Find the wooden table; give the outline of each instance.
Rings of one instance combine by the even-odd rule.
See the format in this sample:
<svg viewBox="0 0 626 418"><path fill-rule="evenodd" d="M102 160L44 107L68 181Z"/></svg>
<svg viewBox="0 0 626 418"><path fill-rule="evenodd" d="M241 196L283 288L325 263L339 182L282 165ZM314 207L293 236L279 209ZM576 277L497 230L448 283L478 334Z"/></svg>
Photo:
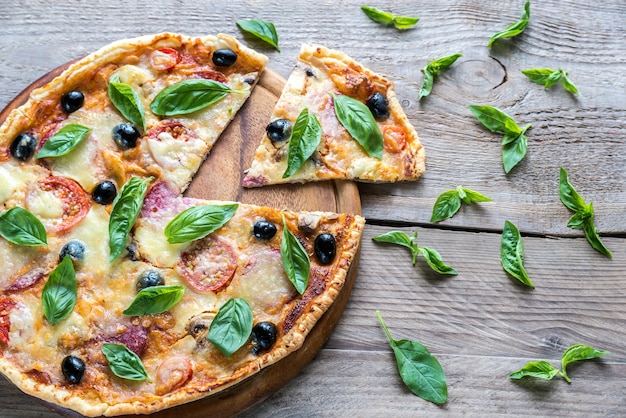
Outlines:
<svg viewBox="0 0 626 418"><path fill-rule="evenodd" d="M245 417L288 416L499 416L626 416L626 93L626 4L623 0L599 1L546 0L532 3L530 24L522 36L486 48L488 37L520 17L524 1L428 0L409 2L376 2L371 5L422 18L415 28L402 32L373 23L360 10L361 1L290 1L288 6L257 1L203 2L183 0L122 2L107 0L58 2L3 0L0 9L0 108L4 106L26 86L55 67L93 51L113 40L169 30L195 35L223 32L231 34L270 56L269 68L287 78L302 42L315 42L339 49L395 81L398 96L419 133L427 154L427 172L418 182L393 185L359 185L363 211L367 221L356 283L344 314L327 344L303 372L267 400L241 415ZM450 399L440 407L412 395L398 377L394 358L375 314L379 309L394 337L419 340L439 359L446 373ZM507 176L501 166L501 137L484 129L467 109L471 103L500 107L520 123L534 125L528 133L529 152L524 161ZM595 225L614 256L610 260L592 249L580 232L565 227L571 214L558 199L559 167L566 167L578 192L595 206ZM601 359L572 365L568 370L573 381L510 380L507 375L531 360L545 359L558 367L561 354L569 346L580 342L612 352ZM421 257L413 267L408 252L399 247L373 243L372 237L394 229L411 233L418 230L420 245L434 247L460 275L445 278L430 271ZM500 264L501 231L505 220L510 220L522 230L528 274L536 285L535 291L521 285L504 272ZM429 221L436 196L460 184L491 197L493 202L463 208L453 218L435 225ZM0 383L0 417L57 417L2 379ZM582 93L574 97L558 85L547 90L529 81L519 70L535 67L564 68ZM274 22L280 37L280 53L238 32L236 19L261 18ZM428 61L456 52L465 55L436 80L432 95L418 102L421 69Z"/></svg>

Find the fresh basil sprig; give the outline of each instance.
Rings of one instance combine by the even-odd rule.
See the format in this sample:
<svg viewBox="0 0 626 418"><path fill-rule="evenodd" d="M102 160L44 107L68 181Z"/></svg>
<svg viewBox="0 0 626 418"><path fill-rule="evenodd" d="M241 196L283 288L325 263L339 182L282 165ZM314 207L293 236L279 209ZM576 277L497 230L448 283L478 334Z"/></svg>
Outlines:
<svg viewBox="0 0 626 418"><path fill-rule="evenodd" d="M68 154L71 151L75 148L88 136L92 129L76 123L71 123L64 126L48 139L43 146L35 156L35 160L46 157L56 157Z"/></svg>
<svg viewBox="0 0 626 418"><path fill-rule="evenodd" d="M111 371L117 376L124 379L136 381L143 381L145 380L152 381L149 377L147 372L141 360L138 355L130 350L124 344L108 343L104 343L101 348L103 353L107 359Z"/></svg>
<svg viewBox="0 0 626 418"><path fill-rule="evenodd" d="M529 78L533 82L542 85L547 89L558 82L560 80L565 90L573 94L578 94L578 89L567 76L568 72L561 69L555 70L548 68L532 68L534 69L522 70L520 71Z"/></svg>
<svg viewBox="0 0 626 418"><path fill-rule="evenodd" d="M17 245L30 246L34 246L47 245L47 236L45 228L39 219L35 217L32 213L20 207L14 207L0 214L0 235L8 241Z"/></svg>
<svg viewBox="0 0 626 418"><path fill-rule="evenodd" d="M396 29L403 30L408 29L416 25L420 19L416 17L405 16L395 15L389 12L384 11L370 6L361 6L362 11L372 20L378 23L380 23L388 26L392 24Z"/></svg>
<svg viewBox="0 0 626 418"><path fill-rule="evenodd" d="M109 241L110 253L109 262L114 261L121 253L126 245L128 236L139 214L150 182L152 178L141 179L137 177L132 177L121 189L113 203L109 221Z"/></svg>
<svg viewBox="0 0 626 418"><path fill-rule="evenodd" d="M510 38L518 35L522 33L528 24L530 16L530 3L528 0L525 4L523 12L520 19L506 27L505 29L494 34L489 40L487 45L490 49L492 45L497 39Z"/></svg>
<svg viewBox="0 0 626 418"><path fill-rule="evenodd" d="M152 112L157 115L164 116L171 116L187 114L203 109L217 102L230 93L235 93L239 92L222 83L213 80L203 79L188 79L171 85L163 89L153 100L150 105Z"/></svg>
<svg viewBox="0 0 626 418"><path fill-rule="evenodd" d="M115 75L109 80L108 91L109 98L118 111L129 121L145 130L146 129L145 114L143 105L141 100L137 94L129 84L120 82L119 76Z"/></svg>
<svg viewBox="0 0 626 418"><path fill-rule="evenodd" d="M291 232L288 227L285 219L283 215L283 231L280 249L284 269L289 279L299 293L303 294L308 285L310 270L310 260L308 254L302 245L298 240Z"/></svg>
<svg viewBox="0 0 626 418"><path fill-rule="evenodd" d="M527 139L525 135L526 131L531 127L531 123L522 128L509 116L498 108L487 106L469 105L470 110L483 125L493 132L503 134L502 147L502 159L505 173L509 173L525 156L527 152Z"/></svg>
<svg viewBox="0 0 626 418"><path fill-rule="evenodd" d="M317 148L321 140L322 134L322 129L318 119L314 114L310 114L305 107L300 113L293 127L288 149L287 167L282 177L287 178L291 176L299 170L306 160L310 158Z"/></svg>
<svg viewBox="0 0 626 418"><path fill-rule="evenodd" d="M157 314L167 311L180 301L185 292L184 287L175 285L169 286L154 286L145 288L140 291L130 305L123 311L123 315L128 316L137 316Z"/></svg>
<svg viewBox="0 0 626 418"><path fill-rule="evenodd" d="M411 391L411 392L425 400L438 404L443 404L447 401L448 393L445 374L441 365L425 346L418 342L410 340L394 340L385 324L379 311L375 312L388 339L395 356L399 373L404 383Z"/></svg>
<svg viewBox="0 0 626 418"><path fill-rule="evenodd" d="M368 155L382 160L383 142L383 138L382 133L376 121L369 108L360 101L345 95L336 95L332 94L334 101L335 114L341 124L357 142L361 145Z"/></svg>
<svg viewBox="0 0 626 418"><path fill-rule="evenodd" d="M590 346L582 344L577 344L568 348L563 354L561 358L561 370L557 369L548 362L544 360L531 362L528 363L520 369L508 375L512 379L520 379L524 377L533 377L551 380L554 376L559 375L565 379L570 384L571 380L566 371L566 367L571 363L577 361L588 360L597 358L606 354L610 354L610 352L596 349Z"/></svg>
<svg viewBox="0 0 626 418"><path fill-rule="evenodd" d="M424 79L419 94L418 100L420 100L431 93L434 80L444 70L450 67L462 54L457 53L452 55L440 58L430 62L420 70L424 73Z"/></svg>
<svg viewBox="0 0 626 418"><path fill-rule="evenodd" d="M575 213L568 221L567 226L573 229L583 230L587 240L592 247L605 256L612 258L612 253L603 243L594 224L594 220L595 216L592 201L587 205L583 199L576 191L569 181L567 171L561 167L560 172L559 192L562 203L568 208Z"/></svg>
<svg viewBox="0 0 626 418"><path fill-rule="evenodd" d="M528 276L524 266L524 249L521 235L517 227L511 222L507 220L504 226L501 238L501 263L504 270L522 283L534 289L535 286Z"/></svg>
<svg viewBox="0 0 626 418"><path fill-rule="evenodd" d="M253 323L253 314L249 305L244 299L238 298L231 298L221 306L211 324L209 329L208 338L211 342L217 346L224 355L228 357L234 353L245 344L251 334Z"/></svg>
<svg viewBox="0 0 626 418"><path fill-rule="evenodd" d="M416 241L418 233L416 232L411 236L401 231L391 231L372 238L374 241L399 245L408 248L411 252L413 265L416 265L418 253L422 255L431 269L440 274L454 275L458 274L452 267L444 263L440 254L434 249L426 247L419 247Z"/></svg>
<svg viewBox="0 0 626 418"><path fill-rule="evenodd" d="M250 34L262 40L275 48L280 53L280 49L278 45L278 35L273 23L259 19L247 19L245 20L238 20L236 23L241 30Z"/></svg>
<svg viewBox="0 0 626 418"><path fill-rule="evenodd" d="M463 202L469 205L480 202L488 202L492 200L490 198L478 192L463 187L459 185L455 189L446 191L439 195L433 207L433 211L431 217L431 222L439 222L455 215L461 207L461 203Z"/></svg>
<svg viewBox="0 0 626 418"><path fill-rule="evenodd" d="M238 203L233 204L219 205L207 205L195 206L187 209L180 213L168 223L164 231L165 236L170 244L178 243L183 243L202 238L213 232L221 227L232 218L238 207Z"/></svg>
<svg viewBox="0 0 626 418"><path fill-rule="evenodd" d="M54 325L66 318L70 315L76 303L78 284L75 275L74 266L70 256L66 255L63 259L51 273L42 290L42 304L44 315L50 324Z"/></svg>

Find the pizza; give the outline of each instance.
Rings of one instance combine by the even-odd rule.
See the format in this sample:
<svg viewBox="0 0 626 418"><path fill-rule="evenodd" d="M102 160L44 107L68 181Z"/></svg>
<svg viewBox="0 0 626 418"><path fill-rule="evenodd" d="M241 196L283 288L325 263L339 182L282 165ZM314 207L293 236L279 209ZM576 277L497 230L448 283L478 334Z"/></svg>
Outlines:
<svg viewBox="0 0 626 418"><path fill-rule="evenodd" d="M346 179L368 182L392 182L417 179L425 171L425 153L418 136L399 103L391 81L363 66L342 52L321 46L302 45L297 63L284 88L249 169L245 171L244 187L257 187L271 184L296 183L329 179Z"/></svg>
<svg viewBox="0 0 626 418"><path fill-rule="evenodd" d="M189 198L182 194L223 130L249 97L268 59L225 35L196 38L167 33L116 42L76 62L48 84L33 91L26 103L12 111L0 128L0 264L5 272L0 280L0 372L24 392L87 416L147 414L221 392L298 350L317 321L332 304L345 283L347 272L357 253L365 220L358 215L315 211L299 212L235 202Z"/></svg>

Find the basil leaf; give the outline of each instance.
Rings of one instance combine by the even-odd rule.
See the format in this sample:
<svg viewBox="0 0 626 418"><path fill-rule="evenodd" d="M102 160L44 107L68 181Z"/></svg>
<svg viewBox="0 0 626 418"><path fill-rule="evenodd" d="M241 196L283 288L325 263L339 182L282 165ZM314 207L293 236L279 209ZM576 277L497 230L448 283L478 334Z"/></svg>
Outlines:
<svg viewBox="0 0 626 418"><path fill-rule="evenodd" d="M305 249L295 236L291 233L283 215L283 234L280 249L284 269L289 279L299 293L303 294L308 285L310 269L310 259Z"/></svg>
<svg viewBox="0 0 626 418"><path fill-rule="evenodd" d="M393 24L395 28L401 30L405 30L411 28L416 25L419 21L420 19L416 17L404 16L397 16L397 15L393 17Z"/></svg>
<svg viewBox="0 0 626 418"><path fill-rule="evenodd" d="M574 212L583 211L587 209L587 205L581 196L577 192L574 188L569 181L567 170L562 167L560 168L559 185L559 191L560 199L565 206Z"/></svg>
<svg viewBox="0 0 626 418"><path fill-rule="evenodd" d="M559 370L555 368L547 361L542 360L540 361L529 362L520 369L510 374L509 377L517 380L527 376L551 380L555 375L559 374Z"/></svg>
<svg viewBox="0 0 626 418"><path fill-rule="evenodd" d="M519 135L522 131L521 129L513 119L505 113L499 109L491 106L470 105L469 108L476 118L487 128L494 133L509 134L515 134Z"/></svg>
<svg viewBox="0 0 626 418"><path fill-rule="evenodd" d="M574 94L578 94L579 92L578 88L575 86L567 76L568 72L563 72L563 74L561 78L561 83L565 90L569 92Z"/></svg>
<svg viewBox="0 0 626 418"><path fill-rule="evenodd" d="M74 266L70 256L66 255L63 259L51 273L43 288L42 295L42 304L44 315L50 324L54 325L66 318L70 315L76 303L78 282L76 280Z"/></svg>
<svg viewBox="0 0 626 418"><path fill-rule="evenodd" d="M334 99L335 114L342 125L358 143L362 146L369 156L382 159L383 143L383 138L380 129L368 107L356 99L343 95L332 95Z"/></svg>
<svg viewBox="0 0 626 418"><path fill-rule="evenodd" d="M168 86L161 91L153 100L150 105L152 112L157 115L164 116L170 116L188 114L205 108L217 102L222 99L227 95L236 91L224 84L213 80L203 79L188 79Z"/></svg>
<svg viewBox="0 0 626 418"><path fill-rule="evenodd" d="M502 158L504 170L507 174L520 162L522 161L525 156L527 152L527 140L526 136L521 132L513 141L503 144L502 149Z"/></svg>
<svg viewBox="0 0 626 418"><path fill-rule="evenodd" d="M424 67L420 70L424 73L424 80L420 90L418 100L420 100L424 97L429 95L432 89L433 83L435 78L440 74L442 70L449 68L462 54L455 54L449 56L443 57L430 62Z"/></svg>
<svg viewBox="0 0 626 418"><path fill-rule="evenodd" d="M411 251L413 265L415 265L419 251L418 245L414 241L417 237L417 232L414 232L411 237L407 234L403 232L399 231L391 231L372 238L376 242L390 243L406 247Z"/></svg>
<svg viewBox="0 0 626 418"><path fill-rule="evenodd" d="M571 380L567 374L566 369L569 364L576 361L588 360L600 357L606 354L610 354L610 352L596 349L590 346L582 344L577 344L568 348L563 354L561 360L562 375L570 384Z"/></svg>
<svg viewBox="0 0 626 418"><path fill-rule="evenodd" d="M588 216L584 221L582 225L587 240L592 247L602 254L612 259L612 254L610 250L603 244L597 231L594 225L594 219L592 203L590 203L589 207L591 212L591 216Z"/></svg>
<svg viewBox="0 0 626 418"><path fill-rule="evenodd" d="M239 28L243 31L249 33L271 45L280 52L280 49L278 45L278 35L273 23L259 19L249 19L247 20L238 20L236 23Z"/></svg>
<svg viewBox="0 0 626 418"><path fill-rule="evenodd" d="M477 203L482 202L488 202L492 201L492 199L478 192L465 188L461 186L457 186L456 190L460 198L464 203L469 204Z"/></svg>
<svg viewBox="0 0 626 418"><path fill-rule="evenodd" d="M393 339L382 318L378 310L376 314L388 338L390 345L395 355L398 368L401 377L406 386L416 395L428 401L438 404L444 404L447 400L448 395L445 374L439 362L428 350L425 346L418 342L409 340L397 340Z"/></svg>
<svg viewBox="0 0 626 418"><path fill-rule="evenodd" d="M458 212L461 206L461 200L457 190L449 190L439 195L433 207L433 211L431 217L431 222L438 222L447 219L451 217Z"/></svg>
<svg viewBox="0 0 626 418"><path fill-rule="evenodd" d="M165 236L170 244L178 243L183 243L202 238L215 231L221 227L232 218L238 207L238 203L233 204L221 205L205 205L192 207L187 209L180 213L168 223L164 231Z"/></svg>
<svg viewBox="0 0 626 418"><path fill-rule="evenodd" d="M317 117L313 114L309 114L308 109L304 108L300 113L294 125L289 143L288 152L288 165L282 177L288 178L300 169L304 163L316 150L321 140L322 134L322 129Z"/></svg>
<svg viewBox="0 0 626 418"><path fill-rule="evenodd" d="M145 131L146 127L144 108L140 98L130 85L119 81L119 77L115 76L109 81L108 90L108 94L109 98L118 111L130 122L140 127Z"/></svg>
<svg viewBox="0 0 626 418"><path fill-rule="evenodd" d="M368 17L375 22L387 25L393 24L395 28L401 30L408 29L414 26L420 19L415 17L394 15L394 14L372 7L368 6L361 6L361 8Z"/></svg>
<svg viewBox="0 0 626 418"><path fill-rule="evenodd" d="M0 235L8 241L14 244L26 246L34 246L47 245L47 236L45 228L39 219L35 217L32 213L20 207L14 207L0 214Z"/></svg>
<svg viewBox="0 0 626 418"><path fill-rule="evenodd" d="M435 77L434 74L429 71L428 72L425 66L422 70L424 74L423 82L419 92L418 101L427 96L431 93Z"/></svg>
<svg viewBox="0 0 626 418"><path fill-rule="evenodd" d="M555 72L557 73L559 72L549 68L532 68L534 69L522 70L520 71L529 78L533 82L537 84L543 85L545 86L549 79Z"/></svg>
<svg viewBox="0 0 626 418"><path fill-rule="evenodd" d="M109 221L109 242L110 252L109 263L117 258L125 247L128 236L140 212L149 183L153 178L142 179L133 176L121 189L113 203Z"/></svg>
<svg viewBox="0 0 626 418"><path fill-rule="evenodd" d="M221 306L211 324L208 335L208 339L219 348L224 355L228 357L234 353L245 344L251 334L253 322L253 314L249 305L244 299L238 298L231 298L225 304Z"/></svg>
<svg viewBox="0 0 626 418"><path fill-rule="evenodd" d="M527 25L529 21L530 15L530 3L531 2L527 1L524 7L524 11L520 19L506 27L505 29L494 34L489 40L487 45L490 49L492 45L497 39L508 38L516 36L523 32Z"/></svg>
<svg viewBox="0 0 626 418"><path fill-rule="evenodd" d="M501 263L504 270L522 283L532 288L536 287L529 278L524 268L524 253L523 242L519 230L514 224L507 220L504 226L501 239Z"/></svg>
<svg viewBox="0 0 626 418"><path fill-rule="evenodd" d="M436 272L443 275L457 275L458 273L455 269L448 265L444 263L441 256L438 251L434 249L426 247L420 247L419 250L425 259L428 265Z"/></svg>
<svg viewBox="0 0 626 418"><path fill-rule="evenodd" d="M179 302L185 291L182 286L173 285L169 286L154 286L142 289L137 295L129 307L123 311L123 315L128 316L138 316L156 314L167 311Z"/></svg>
<svg viewBox="0 0 626 418"><path fill-rule="evenodd" d="M111 371L117 376L124 379L136 381L142 381L146 380L151 381L141 360L135 353L131 351L123 344L108 343L104 343L101 348L103 353L107 359Z"/></svg>
<svg viewBox="0 0 626 418"><path fill-rule="evenodd" d="M79 124L71 123L64 126L48 139L43 146L35 156L35 160L46 157L57 157L67 154L77 146L88 136L92 129Z"/></svg>
<svg viewBox="0 0 626 418"><path fill-rule="evenodd" d="M587 210L582 210L584 211L576 212L568 221L567 226L573 229L579 230L583 230L583 225L587 218L588 218L593 215Z"/></svg>

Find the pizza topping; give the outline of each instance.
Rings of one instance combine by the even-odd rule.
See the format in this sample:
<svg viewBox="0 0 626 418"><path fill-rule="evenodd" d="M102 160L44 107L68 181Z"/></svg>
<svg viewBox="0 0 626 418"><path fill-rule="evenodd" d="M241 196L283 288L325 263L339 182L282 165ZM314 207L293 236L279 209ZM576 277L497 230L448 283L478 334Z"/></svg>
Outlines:
<svg viewBox="0 0 626 418"><path fill-rule="evenodd" d="M109 367L114 374L119 377L125 379L137 381L141 381L149 379L146 369L137 354L130 350L123 344L104 343L101 349L109 364Z"/></svg>
<svg viewBox="0 0 626 418"><path fill-rule="evenodd" d="M63 211L60 222L53 227L53 231L61 234L70 230L81 221L85 218L90 208L90 203L87 195L79 184L74 181L64 177L54 176L50 176L38 183L41 191L51 192L55 197L61 201Z"/></svg>
<svg viewBox="0 0 626 418"><path fill-rule="evenodd" d="M158 71L167 71L173 69L180 60L180 56L179 52L172 48L167 47L165 48L161 48L151 53L150 58L150 64L152 68Z"/></svg>
<svg viewBox="0 0 626 418"><path fill-rule="evenodd" d="M25 246L39 246L47 244L47 236L45 228L38 218L28 211L20 207L14 207L0 214L0 236L14 244Z"/></svg>
<svg viewBox="0 0 626 418"><path fill-rule="evenodd" d="M157 286L161 286L165 285L165 282L161 275L158 271L154 270L147 270L142 273L136 283L136 288L137 292L138 292L149 287Z"/></svg>
<svg viewBox="0 0 626 418"><path fill-rule="evenodd" d="M166 359L158 366L156 377L156 395L164 395L181 387L187 383L192 378L193 371L191 363L187 357L181 356L174 356Z"/></svg>
<svg viewBox="0 0 626 418"><path fill-rule="evenodd" d="M293 124L289 121L284 119L277 119L268 124L266 128L266 132L269 138L273 142L283 142L287 140L291 136Z"/></svg>
<svg viewBox="0 0 626 418"><path fill-rule="evenodd" d="M28 133L21 133L14 139L10 146L10 151L12 156L17 159L24 161L28 160L33 154L37 146L37 142L35 138L32 134Z"/></svg>
<svg viewBox="0 0 626 418"><path fill-rule="evenodd" d="M59 254L59 263L66 257L64 256L69 256L74 263L74 264L82 262L84 257L85 249L85 244L78 240L72 240L65 244L62 248Z"/></svg>
<svg viewBox="0 0 626 418"><path fill-rule="evenodd" d="M276 234L277 230L276 226L272 223L264 219L258 221L253 224L253 234L257 239L268 240L270 239Z"/></svg>
<svg viewBox="0 0 626 418"><path fill-rule="evenodd" d="M257 323L253 328L251 334L251 339L254 346L252 349L253 354L257 355L264 351L268 350L273 346L276 341L277 337L277 330L275 325L271 322L266 321Z"/></svg>
<svg viewBox="0 0 626 418"><path fill-rule="evenodd" d="M75 123L71 123L64 126L51 136L44 141L42 141L43 145L39 151L35 156L36 159L47 157L58 157L68 154L87 138L92 130L91 128Z"/></svg>
<svg viewBox="0 0 626 418"><path fill-rule="evenodd" d="M333 95L335 113L340 123L349 133L352 138L360 144L369 156L382 160L383 142L382 133L369 108L360 101L345 95Z"/></svg>
<svg viewBox="0 0 626 418"><path fill-rule="evenodd" d="M37 283L43 278L45 274L45 270L41 268L34 268L21 275L14 280L11 284L6 290L8 292L16 292L24 290L29 288L33 286Z"/></svg>
<svg viewBox="0 0 626 418"><path fill-rule="evenodd" d="M85 363L79 358L73 355L69 355L64 358L61 365L62 372L66 379L70 384L77 384L81 381L86 369Z"/></svg>
<svg viewBox="0 0 626 418"><path fill-rule="evenodd" d="M140 291L132 302L130 306L123 311L123 315L128 316L136 316L151 315L166 312L180 301L185 292L184 286L172 285L170 286L154 286L145 288Z"/></svg>
<svg viewBox="0 0 626 418"><path fill-rule="evenodd" d="M318 260L322 265L326 265L330 264L334 260L336 253L336 242L335 238L332 234L324 233L317 236L315 240L314 249L315 254Z"/></svg>
<svg viewBox="0 0 626 418"><path fill-rule="evenodd" d="M213 52L212 59L213 63L217 66L221 67L225 67L233 65L236 61L238 57L236 53L230 49L219 49Z"/></svg>
<svg viewBox="0 0 626 418"><path fill-rule="evenodd" d="M0 342L5 343L5 344L9 343L9 339L11 324L10 315L11 311L16 305L15 301L9 297L5 296L0 296Z"/></svg>
<svg viewBox="0 0 626 418"><path fill-rule="evenodd" d="M148 332L144 326L128 324L127 328L120 335L105 336L100 340L110 343L122 344L135 354L140 355L144 352L147 346Z"/></svg>
<svg viewBox="0 0 626 418"><path fill-rule="evenodd" d="M209 234L219 229L233 217L239 205L235 203L224 205L204 205L194 206L185 210L172 219L165 228L164 233L168 243L172 244L183 243L203 238Z"/></svg>
<svg viewBox="0 0 626 418"><path fill-rule="evenodd" d="M241 348L249 340L253 325L253 313L248 303L243 298L231 298L220 307L210 326L208 336L208 340L218 347L227 358Z"/></svg>
<svg viewBox="0 0 626 418"><path fill-rule="evenodd" d="M298 215L298 229L307 233L313 233L318 227L321 220L321 216L317 214L309 213L303 213Z"/></svg>
<svg viewBox="0 0 626 418"><path fill-rule="evenodd" d="M164 116L172 116L192 113L205 108L217 102L222 99L227 95L236 91L223 83L208 79L198 78L196 79L189 79L170 85L157 94L150 105L152 112L157 115Z"/></svg>
<svg viewBox="0 0 626 418"><path fill-rule="evenodd" d="M115 108L131 123L140 126L144 131L146 127L144 107L140 98L131 85L121 82L118 74L116 74L109 80L108 91L108 96Z"/></svg>
<svg viewBox="0 0 626 418"><path fill-rule="evenodd" d="M120 148L124 150L136 147L138 139L141 135L139 131L133 124L129 123L123 123L114 127L113 130L112 135L115 142Z"/></svg>
<svg viewBox="0 0 626 418"><path fill-rule="evenodd" d="M61 106L63 110L67 113L72 113L76 111L82 107L84 102L84 96L82 92L75 90L65 93L61 98Z"/></svg>
<svg viewBox="0 0 626 418"><path fill-rule="evenodd" d="M403 150L406 146L406 134L402 127L395 125L385 125L382 129L383 134L384 138L384 149L391 153L397 153Z"/></svg>
<svg viewBox="0 0 626 418"><path fill-rule="evenodd" d="M385 96L380 93L381 92L376 92L369 97L366 102L367 107L370 109L374 117L378 120L382 120L386 119L390 116L388 105L389 105L388 101Z"/></svg>
<svg viewBox="0 0 626 418"><path fill-rule="evenodd" d="M51 273L43 288L41 298L44 315L51 325L55 325L69 316L72 312L76 304L78 284L76 278L74 267L70 257L66 256L63 260Z"/></svg>
<svg viewBox="0 0 626 418"><path fill-rule="evenodd" d="M283 215L283 230L282 241L280 247L280 251L283 263L284 269L290 281L299 293L303 294L308 285L310 269L310 260L308 254L303 246L295 236L291 233Z"/></svg>
<svg viewBox="0 0 626 418"><path fill-rule="evenodd" d="M95 202L99 204L106 205L112 203L117 195L117 190L116 185L111 181L107 180L101 182L97 184L92 192L92 198Z"/></svg>
<svg viewBox="0 0 626 418"><path fill-rule="evenodd" d="M180 260L176 267L177 271L187 283L190 286L195 290L202 293L213 292L218 292L224 288L229 284L233 277L237 267L237 259L235 251L231 244L222 239L210 235L200 240L195 241L187 251L181 254Z"/></svg>

